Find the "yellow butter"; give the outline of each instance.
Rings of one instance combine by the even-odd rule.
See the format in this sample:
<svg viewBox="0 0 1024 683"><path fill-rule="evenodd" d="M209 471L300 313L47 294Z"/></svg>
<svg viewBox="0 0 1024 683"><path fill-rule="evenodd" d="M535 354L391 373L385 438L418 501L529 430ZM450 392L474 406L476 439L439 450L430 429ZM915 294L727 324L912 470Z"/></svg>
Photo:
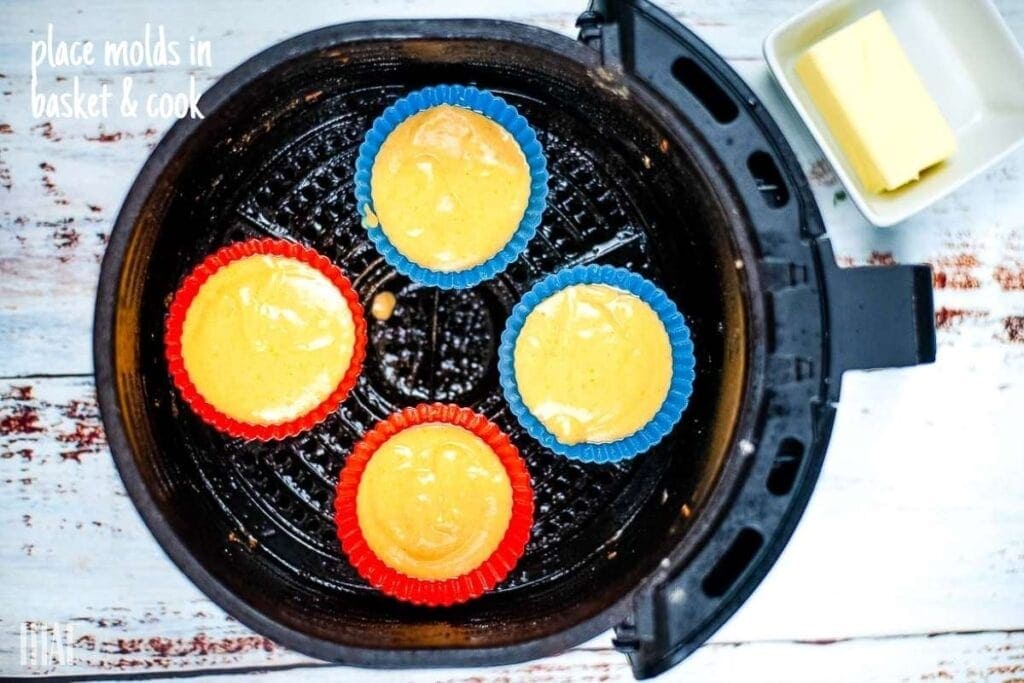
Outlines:
<svg viewBox="0 0 1024 683"><path fill-rule="evenodd" d="M876 11L818 42L797 60L795 69L857 175L866 188L873 192L892 190L919 178L920 172L952 156L956 145L953 133L921 81L881 11Z"/></svg>
<svg viewBox="0 0 1024 683"><path fill-rule="evenodd" d="M509 526L512 512L512 489L506 470L493 450L476 435L461 427L442 423L426 423L402 430L379 447L369 461L360 481L356 499L358 524L369 547L385 565L409 577L424 580L442 580L466 574L484 563L499 546Z"/></svg>
<svg viewBox="0 0 1024 683"><path fill-rule="evenodd" d="M530 195L530 175L527 161L519 145L506 129L485 116L461 107L439 105L413 115L398 125L386 138L375 159L371 176L371 191L375 215L369 224L372 228L377 223L397 250L416 264L440 272L464 270L482 264L495 255L508 243L522 220Z"/></svg>
<svg viewBox="0 0 1024 683"><path fill-rule="evenodd" d="M186 312L181 339L184 368L199 394L219 411L241 422L263 425L281 424L302 416L323 402L337 387L348 368L354 349L354 322L346 300L332 282L317 269L293 258L265 255L255 255L236 260L217 270L200 288Z"/></svg>
<svg viewBox="0 0 1024 683"><path fill-rule="evenodd" d="M540 303L527 316L514 348L514 368L517 385L527 408L562 444L607 443L629 436L643 427L655 416L667 397L672 375L671 345L663 323L654 310L644 301L632 294L606 285L585 284L566 287Z"/></svg>

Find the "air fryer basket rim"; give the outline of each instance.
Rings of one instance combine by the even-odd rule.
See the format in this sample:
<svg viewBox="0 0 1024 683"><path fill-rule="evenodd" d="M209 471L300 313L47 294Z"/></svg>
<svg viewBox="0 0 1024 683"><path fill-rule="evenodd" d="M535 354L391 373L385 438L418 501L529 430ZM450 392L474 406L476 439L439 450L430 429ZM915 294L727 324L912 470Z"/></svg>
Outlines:
<svg viewBox="0 0 1024 683"><path fill-rule="evenodd" d="M203 97L201 109L212 112L275 66L308 53L355 41L454 37L528 42L597 66L613 60L637 96L657 93L647 104L669 118L685 115L707 133L706 111L685 92L666 93L667 85L645 71L642 56L625 38L647 29L659 39L668 34L708 71L726 83L726 89L743 103L739 122L760 134L763 148L776 160L795 201L757 224L780 239L743 247L749 289L772 303L772 320L759 322L762 297L753 297L753 324L792 327L810 321L811 329L803 342L776 341L770 359L759 343L751 350L745 404L732 449L743 457L732 457L717 486L732 493L710 496L717 508L705 511L701 529L694 529L666 560L667 564L611 608L554 636L495 648L393 651L352 648L289 629L250 606L210 574L193 556L168 523L134 463L116 390L113 337L120 275L135 221L164 171L202 121L179 120L151 154L127 196L117 220L103 262L96 310L94 348L99 403L115 463L137 509L168 555L199 588L240 621L284 645L313 656L371 667L480 665L516 662L554 654L617 625L618 646L630 656L637 676L655 675L685 657L731 614L764 576L793 530L816 480L832 423L840 373L846 369L927 361L934 357L934 336L929 337L930 290L924 292L922 269L888 268L869 274L837 270L811 194L788 145L748 88L703 44L664 13L641 0L602 14L590 12L582 27L600 51L547 31L508 22L473 20L390 21L343 24L300 35L256 55L218 81ZM789 494L775 497L778 517L761 529L767 538L751 563L717 599L698 596L700 583L740 529L749 526L751 481L771 464L772 456L754 458L755 451L778 445L783 435L769 435L773 421L765 396L765 372L778 373L773 357L812 360L810 373L799 381L780 382L774 374L766 381L784 393L798 387L796 401L806 402L805 451ZM908 340L902 347L863 352L864 344L841 344L829 339L868 334L874 327L872 293L882 288L895 291L880 317L897 326L897 337ZM764 216L761 191L753 186L738 190L748 211ZM684 603L689 612L672 607L679 590L697 603ZM786 279L794 266L807 269L803 283ZM720 130L709 138L716 154L725 148ZM725 159L730 177L736 177L742 159ZM614 42L608 27L627 28ZM751 345L765 330L747 335ZM828 324L844 327L829 335Z"/></svg>

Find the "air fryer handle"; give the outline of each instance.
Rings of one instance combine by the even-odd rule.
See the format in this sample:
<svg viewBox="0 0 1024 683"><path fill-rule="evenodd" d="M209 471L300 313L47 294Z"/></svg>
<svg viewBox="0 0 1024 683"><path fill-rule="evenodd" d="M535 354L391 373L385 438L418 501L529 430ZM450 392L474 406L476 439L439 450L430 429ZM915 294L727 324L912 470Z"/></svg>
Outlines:
<svg viewBox="0 0 1024 683"><path fill-rule="evenodd" d="M848 370L901 367L933 362L936 354L936 347L931 267L926 265L901 265L840 268L828 254L822 258L831 338L830 349L831 376L837 378ZM832 398L838 399L838 381L829 390Z"/></svg>

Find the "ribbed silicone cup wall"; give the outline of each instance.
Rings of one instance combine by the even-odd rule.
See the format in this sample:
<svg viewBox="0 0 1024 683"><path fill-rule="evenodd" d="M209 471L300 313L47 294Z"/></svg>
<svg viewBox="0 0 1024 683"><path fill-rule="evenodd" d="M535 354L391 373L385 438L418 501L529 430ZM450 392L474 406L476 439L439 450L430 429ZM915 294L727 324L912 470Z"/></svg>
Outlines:
<svg viewBox="0 0 1024 683"><path fill-rule="evenodd" d="M121 403L139 468L168 520L195 560L251 607L295 630L332 641L372 648L498 646L557 633L608 610L679 543L698 514L723 459L742 391L745 350L743 295L729 240L728 214L689 157L643 107L602 85L576 62L528 45L449 40L408 42L389 48L355 45L286 63L216 112L170 164L144 209L124 266L116 348ZM390 320L369 320L369 340L363 376L341 408L313 430L281 442L247 443L221 435L196 418L171 385L161 344L168 299L186 273L207 254L232 241L265 236L298 240L330 258L348 274L368 311L376 293L392 291L399 302ZM535 487L536 519L525 554L508 579L482 598L458 607L436 610L405 605L374 591L346 564L332 522L334 485L347 454L366 429L398 408L426 401L455 402L485 414L509 434L527 462ZM387 105L409 90L440 82L460 82L490 89L514 104L536 130L549 160L550 194L540 230L523 255L498 277L467 290L443 291L413 284L385 263L368 239L353 202L352 167L365 130ZM691 323L698 356L693 398L680 424L654 450L634 460L614 465L589 465L552 454L527 435L511 415L498 386L496 348L508 313L524 292L547 273L586 262L628 267L663 287Z"/></svg>

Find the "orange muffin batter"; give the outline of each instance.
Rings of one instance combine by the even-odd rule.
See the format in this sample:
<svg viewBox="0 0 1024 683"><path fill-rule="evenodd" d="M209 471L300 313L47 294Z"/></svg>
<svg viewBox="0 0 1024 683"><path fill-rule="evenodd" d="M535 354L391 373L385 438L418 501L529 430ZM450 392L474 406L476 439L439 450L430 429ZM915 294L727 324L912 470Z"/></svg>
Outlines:
<svg viewBox="0 0 1024 683"><path fill-rule="evenodd" d="M462 576L483 564L498 547L507 531L512 513L512 488L505 468L493 450L476 435L464 428L446 423L424 423L401 430L380 446L368 462L359 484L356 500L358 524L368 546L384 564L412 579L441 580Z"/></svg>
<svg viewBox="0 0 1024 683"><path fill-rule="evenodd" d="M461 107L440 104L417 113L399 124L387 137L374 160L371 177L372 211L368 211L365 219L370 229L381 229L399 252L419 266L444 273L473 268L495 256L510 240L522 220L530 195L530 169L520 146L505 128L483 115Z"/></svg>
<svg viewBox="0 0 1024 683"><path fill-rule="evenodd" d="M672 353L669 337L659 316L646 302L631 293L601 284L579 284L564 288L541 302L527 315L514 349L514 373L524 405L562 444L607 443L627 437L641 429L655 416L667 397L672 377Z"/></svg>
<svg viewBox="0 0 1024 683"><path fill-rule="evenodd" d="M353 315L342 293L322 272L300 260L272 255L252 255L230 262L216 271L200 288L186 311L181 337L181 354L188 377L200 395L217 410L238 421L258 425L273 425L288 422L313 410L337 388L352 361L355 339Z"/></svg>

